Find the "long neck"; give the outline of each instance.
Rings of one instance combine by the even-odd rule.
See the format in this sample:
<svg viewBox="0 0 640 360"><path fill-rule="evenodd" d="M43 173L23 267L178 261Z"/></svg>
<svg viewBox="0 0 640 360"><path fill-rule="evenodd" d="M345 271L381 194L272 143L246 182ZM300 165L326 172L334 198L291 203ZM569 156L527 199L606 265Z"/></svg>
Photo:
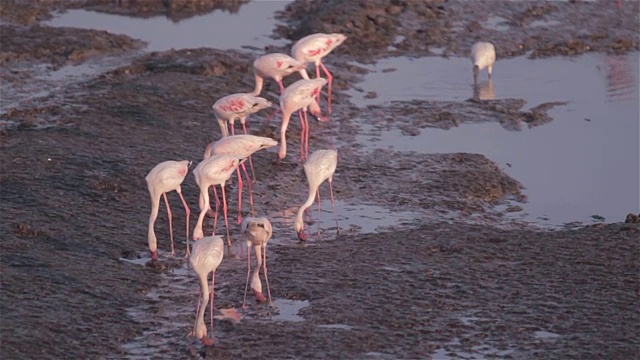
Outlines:
<svg viewBox="0 0 640 360"><path fill-rule="evenodd" d="M256 74L255 77L255 85L254 90L252 94L254 96L258 96L261 92L263 86L264 78Z"/></svg>
<svg viewBox="0 0 640 360"><path fill-rule="evenodd" d="M151 197L151 204L152 210L149 218L148 235L148 245L151 252L157 251L157 241L155 233L154 228L155 221L158 215L160 199L160 195L154 196L154 193Z"/></svg>
<svg viewBox="0 0 640 360"><path fill-rule="evenodd" d="M260 244L259 246L255 246L255 254L256 252L257 263L253 273L251 284L251 287L259 292L262 292L262 288L260 278L259 276L260 270L262 266L263 261L262 260L262 247Z"/></svg>
<svg viewBox="0 0 640 360"><path fill-rule="evenodd" d="M285 111L286 107L282 106L282 101L281 106L283 115L283 119L281 124L280 143L279 155L279 159L284 159L286 156L287 148L286 137L286 133L291 116L291 111Z"/></svg>
<svg viewBox="0 0 640 360"><path fill-rule="evenodd" d="M300 225L300 229L302 229L303 223L303 219L302 221L303 215L305 210L310 207L313 203L318 189L319 184L311 183L310 181L309 186L309 193L308 197L306 201L299 209L296 217L295 224L299 224Z"/></svg>

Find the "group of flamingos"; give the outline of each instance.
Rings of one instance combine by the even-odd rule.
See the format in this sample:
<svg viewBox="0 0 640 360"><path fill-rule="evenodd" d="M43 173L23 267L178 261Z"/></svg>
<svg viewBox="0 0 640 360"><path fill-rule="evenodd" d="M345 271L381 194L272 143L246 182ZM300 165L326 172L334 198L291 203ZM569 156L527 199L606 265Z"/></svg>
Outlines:
<svg viewBox="0 0 640 360"><path fill-rule="evenodd" d="M148 244L152 260L158 260L157 243L154 227L160 204L160 198L164 197L169 220L171 243L171 255L175 256L171 208L166 194L175 190L179 195L186 211L186 230L187 244L186 255L200 282L201 295L198 302L194 327L190 335L197 337L207 346L213 345L213 310L215 271L222 261L224 250L223 238L215 235L218 217L219 203L216 185L221 186L223 211L226 225L227 245L231 248L230 228L228 220L225 184L236 171L238 176L238 223L248 245L247 259L248 267L243 307L245 307L251 264L250 255L252 245L256 251L257 265L250 285L259 303L268 301L263 294L259 272L263 267L270 303L271 297L267 275L266 256L266 245L272 235L272 225L266 217L249 217L242 219L242 193L243 183L240 167L244 173L248 185L252 216L254 215L251 179L246 169L245 162L249 158L252 174L255 179L251 156L255 152L278 145L274 139L247 134L246 120L249 115L272 106L271 102L260 96L265 78L271 78L279 84L280 89L279 110L282 114L278 159L284 159L287 153L286 132L292 114L298 111L302 129L300 155L309 187L308 199L297 212L294 227L300 240L305 241L303 212L313 204L319 187L325 180L329 182L334 213L337 219L332 186L332 180L337 164L337 150L318 150L309 155L309 137L308 110L320 121L328 121L328 117L322 114L320 104L321 88L328 83L328 113L331 113L332 75L322 62L323 58L347 39L346 35L317 33L300 39L292 47L291 56L280 53L267 54L256 59L253 64L255 87L253 93L238 93L225 96L214 103L212 109L220 127L222 138L209 144L205 149L204 158L193 170L195 180L200 190L199 203L200 212L193 234L194 245L189 250L190 209L181 191L181 185L188 173L191 161L165 161L155 166L146 177L152 207L148 230ZM203 224L206 213L212 214L208 188L213 186L216 203L213 236L204 237ZM204 315L209 297L211 302L211 337L207 336L208 331L204 322ZM285 88L281 79L297 71L302 78ZM311 80L305 69L309 63L315 63L316 77ZM234 123L239 118L244 131L244 135L235 135ZM207 284L208 273L212 273L211 288ZM320 77L320 67L324 71L327 79ZM232 128L229 136L228 123Z"/></svg>

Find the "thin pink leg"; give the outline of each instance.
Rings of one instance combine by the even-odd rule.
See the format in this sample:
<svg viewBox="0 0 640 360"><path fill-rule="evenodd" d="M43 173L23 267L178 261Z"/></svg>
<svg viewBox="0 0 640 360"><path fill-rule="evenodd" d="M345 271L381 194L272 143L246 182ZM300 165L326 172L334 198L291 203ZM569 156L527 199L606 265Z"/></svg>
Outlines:
<svg viewBox="0 0 640 360"><path fill-rule="evenodd" d="M223 208L225 220L227 239L229 248L231 248L231 244L229 228L228 219L227 206L225 190L224 185L221 186L222 190L223 204Z"/></svg>
<svg viewBox="0 0 640 360"><path fill-rule="evenodd" d="M181 192L178 192L185 208L186 214L186 239L187 246L186 255L190 257L189 238L190 218L190 209L187 204Z"/></svg>
<svg viewBox="0 0 640 360"><path fill-rule="evenodd" d="M272 118L280 111L280 108L278 106L275 111L267 118L263 124L263 127L266 127L271 119Z"/></svg>
<svg viewBox="0 0 640 360"><path fill-rule="evenodd" d="M247 123L246 125L247 120L246 117L242 119L241 120L242 125L244 133L245 134L247 134Z"/></svg>
<svg viewBox="0 0 640 360"><path fill-rule="evenodd" d="M244 162L241 165L241 166L244 172L246 178L249 191L250 200L250 204L252 216L255 216L254 203L252 195L252 183L251 178L250 178L245 165ZM251 159L251 157L248 158ZM237 175L240 176L240 174Z"/></svg>
<svg viewBox="0 0 640 360"><path fill-rule="evenodd" d="M329 178L329 183L331 196L331 200L333 208L335 221L336 221L337 231L338 235L340 232L340 230L338 222L337 212L335 203L334 198L332 184L332 178Z"/></svg>
<svg viewBox="0 0 640 360"><path fill-rule="evenodd" d="M214 224L213 231L212 235L215 235L215 232L217 228L218 217L219 211L219 207L220 203L216 187L214 184L213 188L216 201L216 209L214 217Z"/></svg>
<svg viewBox="0 0 640 360"><path fill-rule="evenodd" d="M332 93L332 87L333 77L331 73L330 73L322 62L320 62L320 64L325 73L326 73L328 81L328 113L331 113Z"/></svg>
<svg viewBox="0 0 640 360"><path fill-rule="evenodd" d="M243 182L240 171L239 167L237 170L238 182L238 215L237 222L238 224L242 223L242 200Z"/></svg>
<svg viewBox="0 0 640 360"><path fill-rule="evenodd" d="M246 282L242 308L245 309L246 309L246 297L248 289L248 284L250 275L251 263L250 258L251 248L252 247L248 246L247 265L248 266Z"/></svg>
<svg viewBox="0 0 640 360"><path fill-rule="evenodd" d="M175 256L174 243L173 235L172 218L172 214L168 200L166 193L163 193L164 200L165 202L169 220L170 235L171 243L172 256Z"/></svg>
<svg viewBox="0 0 640 360"><path fill-rule="evenodd" d="M231 129L232 135L235 135L235 123L233 122L229 125L231 125Z"/></svg>
<svg viewBox="0 0 640 360"><path fill-rule="evenodd" d="M281 96L282 96L285 90L285 88L283 84L282 80L278 80L278 83L280 88L280 92Z"/></svg>
<svg viewBox="0 0 640 360"><path fill-rule="evenodd" d="M268 291L269 301L270 306L272 306L273 305L270 291L270 287L268 278L267 269L266 253L267 249L266 245L265 245L263 250L264 255L263 256L263 265L264 273Z"/></svg>
<svg viewBox="0 0 640 360"><path fill-rule="evenodd" d="M318 210L317 235L320 236L320 232L321 216L321 200L320 191L318 188L317 194Z"/></svg>

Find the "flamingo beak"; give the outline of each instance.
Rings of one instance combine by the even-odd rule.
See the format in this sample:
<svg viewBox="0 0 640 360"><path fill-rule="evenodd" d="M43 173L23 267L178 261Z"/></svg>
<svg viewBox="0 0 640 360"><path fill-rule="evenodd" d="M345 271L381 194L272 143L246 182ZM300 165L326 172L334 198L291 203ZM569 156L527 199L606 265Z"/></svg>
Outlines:
<svg viewBox="0 0 640 360"><path fill-rule="evenodd" d="M297 232L297 235L300 241L307 241L307 235L303 232L305 231L301 230Z"/></svg>
<svg viewBox="0 0 640 360"><path fill-rule="evenodd" d="M151 258L153 261L157 261L158 259L158 255L156 251L151 251Z"/></svg>

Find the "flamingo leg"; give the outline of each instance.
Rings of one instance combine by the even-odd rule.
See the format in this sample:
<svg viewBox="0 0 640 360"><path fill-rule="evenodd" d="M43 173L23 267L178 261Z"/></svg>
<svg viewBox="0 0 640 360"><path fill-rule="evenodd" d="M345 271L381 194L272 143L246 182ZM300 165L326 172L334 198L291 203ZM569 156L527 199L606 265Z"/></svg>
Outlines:
<svg viewBox="0 0 640 360"><path fill-rule="evenodd" d="M278 106L275 111L267 118L263 124L263 127L266 127L269 123L269 122L280 110L280 108Z"/></svg>
<svg viewBox="0 0 640 360"><path fill-rule="evenodd" d="M231 129L232 135L235 135L235 122L231 122Z"/></svg>
<svg viewBox="0 0 640 360"><path fill-rule="evenodd" d="M241 119L241 123L243 128L244 134L247 134L247 130L246 117L245 117Z"/></svg>
<svg viewBox="0 0 640 360"><path fill-rule="evenodd" d="M238 224L242 223L242 218L243 220L242 213L242 200L243 182L240 171L239 167L237 170L238 182L238 215L237 222Z"/></svg>
<svg viewBox="0 0 640 360"><path fill-rule="evenodd" d="M318 224L317 228L317 232L318 236L320 236L320 232L321 216L321 199L320 192L318 189L317 193L318 211L318 220L317 224Z"/></svg>
<svg viewBox="0 0 640 360"><path fill-rule="evenodd" d="M329 178L329 184L330 188L331 200L333 208L334 216L336 223L337 231L338 236L340 232L340 230L338 222L337 212L335 203L334 198L332 184L332 178Z"/></svg>
<svg viewBox="0 0 640 360"><path fill-rule="evenodd" d="M244 162L241 165L241 166L244 172L246 178L249 191L250 200L250 204L252 216L255 216L254 204L253 200L252 191L252 183L251 178L250 178L245 165ZM248 158L251 159L251 157Z"/></svg>
<svg viewBox="0 0 640 360"><path fill-rule="evenodd" d="M215 234L215 231L217 227L218 218L219 210L219 206L220 202L219 199L215 185L213 187L216 203L216 209L214 217L214 224L212 236L216 235Z"/></svg>
<svg viewBox="0 0 640 360"><path fill-rule="evenodd" d="M324 64L320 61L320 65L324 71L327 76L328 82L328 113L332 113L331 112L332 90L333 76L327 69Z"/></svg>
<svg viewBox="0 0 640 360"><path fill-rule="evenodd" d="M221 186L222 190L223 204L223 208L225 220L226 229L228 246L231 248L231 243L229 230L227 206L225 190L224 184L222 185Z"/></svg>
<svg viewBox="0 0 640 360"><path fill-rule="evenodd" d="M187 246L186 255L187 257L190 256L189 239L190 218L190 209L186 201L183 196L183 195L181 191L177 193L180 195L180 196L186 211L186 242Z"/></svg>
<svg viewBox="0 0 640 360"><path fill-rule="evenodd" d="M171 210L166 193L163 193L164 200L166 205L167 213L168 211L169 224L170 232L171 246L172 256L175 256L174 243L173 235L172 218L172 214Z"/></svg>
<svg viewBox="0 0 640 360"><path fill-rule="evenodd" d="M247 276L246 280L244 296L243 300L243 304L242 308L245 309L246 309L246 297L248 289L248 284L250 276L251 264L250 257L251 251L251 247L250 245L248 246L247 263L248 268L247 272Z"/></svg>
<svg viewBox="0 0 640 360"><path fill-rule="evenodd" d="M285 88L283 84L282 80L278 80L277 82L278 82L280 89L280 95L282 96L285 90Z"/></svg>
<svg viewBox="0 0 640 360"><path fill-rule="evenodd" d="M271 298L270 287L267 272L266 252L267 248L266 245L264 245L263 266L265 278L267 286L268 294L269 298L269 302L270 306L273 306L272 297Z"/></svg>

